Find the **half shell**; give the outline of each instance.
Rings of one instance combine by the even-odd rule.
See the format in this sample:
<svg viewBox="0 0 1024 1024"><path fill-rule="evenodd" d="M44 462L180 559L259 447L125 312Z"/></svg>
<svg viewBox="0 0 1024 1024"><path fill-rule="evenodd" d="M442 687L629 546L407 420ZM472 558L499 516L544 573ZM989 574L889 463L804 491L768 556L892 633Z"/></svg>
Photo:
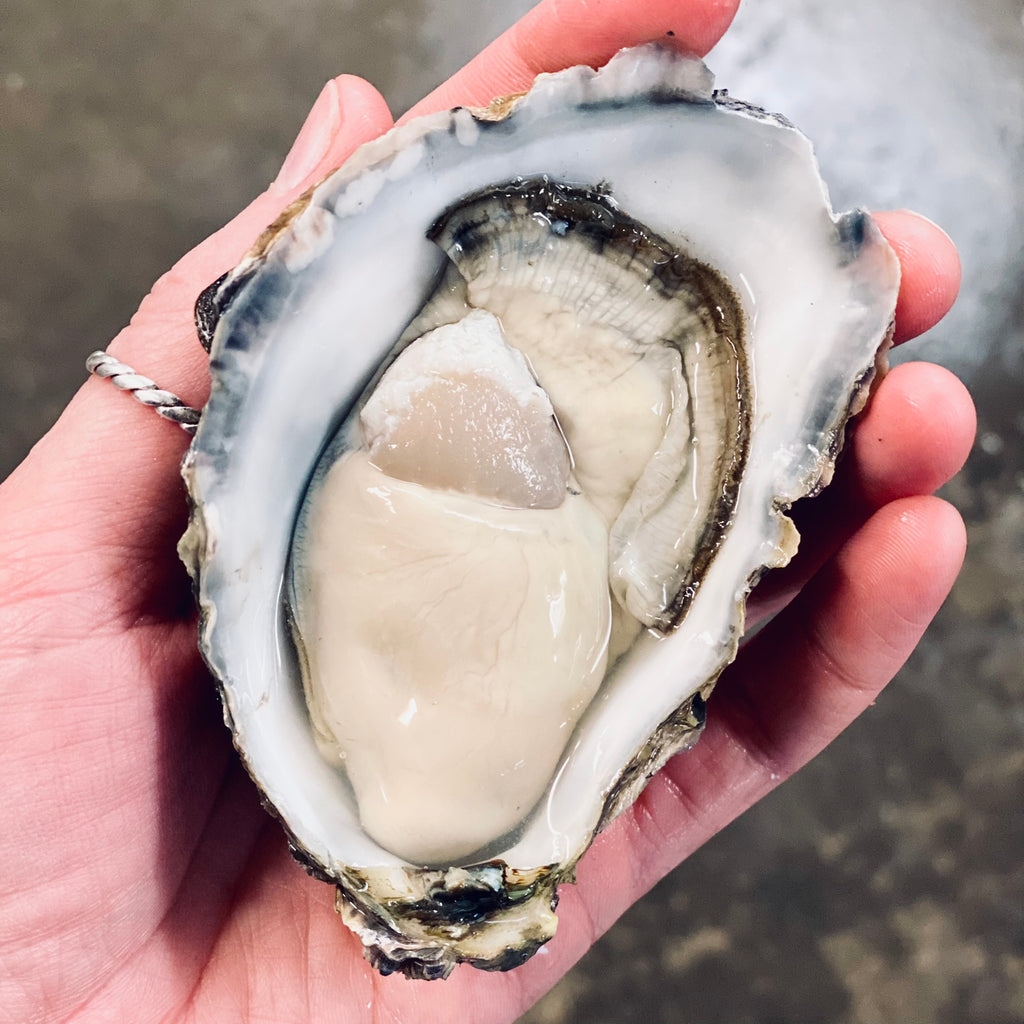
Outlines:
<svg viewBox="0 0 1024 1024"><path fill-rule="evenodd" d="M582 67L539 78L528 94L485 111L459 109L412 122L365 146L267 233L246 260L203 299L204 322L212 327L212 394L183 470L194 510L180 553L195 578L202 617L200 648L221 686L225 715L245 764L308 870L338 886L338 908L379 970L442 978L460 961L503 970L523 962L554 933L556 892L599 829L631 802L663 761L700 735L704 698L737 648L748 590L766 568L786 564L798 541L785 509L829 482L849 416L859 409L889 337L899 277L895 257L866 213L833 216L808 141L786 121L715 92L704 64L654 48L625 51L598 72ZM722 406L715 438L698 434L654 447L678 454L653 516L646 498L610 530L609 559L623 567L614 600L638 623L632 640L552 757L553 773L540 798L517 822L453 863L410 863L370 838L345 774L319 755L286 597L297 524L307 492L343 448L366 390L415 336L464 316L468 307L495 305L514 268L537 267L568 233L588 240L581 248L620 275L640 263L653 339L682 353L687 401ZM607 323L623 313L621 295L603 303L592 268L578 266L575 278L561 265L530 284L580 323ZM700 360L731 348L731 394ZM660 303L681 281L700 299L685 316ZM678 452L695 444L711 455L680 476ZM648 558L672 527L683 556ZM441 772L428 786L450 786ZM497 282L474 292L472 280Z"/></svg>

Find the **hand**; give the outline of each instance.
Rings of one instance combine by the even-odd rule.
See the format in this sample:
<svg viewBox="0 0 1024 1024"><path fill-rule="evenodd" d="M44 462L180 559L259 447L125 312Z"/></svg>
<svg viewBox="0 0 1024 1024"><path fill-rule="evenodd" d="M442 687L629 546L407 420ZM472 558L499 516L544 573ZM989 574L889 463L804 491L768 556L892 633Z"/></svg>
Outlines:
<svg viewBox="0 0 1024 1024"><path fill-rule="evenodd" d="M794 565L766 580L757 594L761 611L783 609L746 647L717 685L704 737L694 750L671 761L634 806L599 838L580 866L578 885L562 887L559 933L543 954L508 976L461 969L446 983L416 983L374 975L332 909L332 890L302 873L236 760L195 641L196 621L189 586L174 550L186 518L178 465L188 440L179 430L96 380L87 383L25 462L0 488L0 744L5 826L0 842L0 1020L411 1020L509 1021L552 985L626 907L705 840L818 752L870 702L907 657L952 584L963 555L964 530L955 510L929 495L960 467L974 432L973 408L961 384L937 366L909 363L884 379L852 435L836 482L821 498L797 511L804 542ZM231 224L199 246L158 282L110 351L197 406L206 399L209 375L190 318L195 295L237 260L263 227L303 190L392 123L382 98L364 82L345 76L327 84L277 181ZM602 4L547 0L410 114L481 102L525 88L536 73L582 62L600 65L622 46L660 39L703 54L727 27L735 6L726 0L607 0ZM903 262L897 341L924 331L946 312L958 287L959 265L949 240L928 222L907 213L877 217Z"/></svg>

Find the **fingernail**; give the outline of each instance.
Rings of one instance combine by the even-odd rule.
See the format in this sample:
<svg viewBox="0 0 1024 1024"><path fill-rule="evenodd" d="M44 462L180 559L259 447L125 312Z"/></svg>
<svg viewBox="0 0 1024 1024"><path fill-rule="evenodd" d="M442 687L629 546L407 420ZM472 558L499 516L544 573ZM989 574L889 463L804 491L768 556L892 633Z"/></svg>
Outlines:
<svg viewBox="0 0 1024 1024"><path fill-rule="evenodd" d="M335 80L327 83L316 100L284 162L273 184L276 190L285 192L295 190L309 177L326 155L333 140L341 126L340 100Z"/></svg>

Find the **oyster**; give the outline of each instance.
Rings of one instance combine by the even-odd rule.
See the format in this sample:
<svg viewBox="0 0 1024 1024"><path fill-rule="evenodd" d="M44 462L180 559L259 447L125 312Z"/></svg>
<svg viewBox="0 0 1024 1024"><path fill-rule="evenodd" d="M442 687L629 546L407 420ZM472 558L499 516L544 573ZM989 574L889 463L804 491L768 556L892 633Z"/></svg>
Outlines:
<svg viewBox="0 0 1024 1024"><path fill-rule="evenodd" d="M664 761L699 737L707 694L737 648L748 590L766 568L785 564L797 546L787 506L828 483L848 419L861 406L890 332L898 282L897 259L863 211L833 217L808 142L783 119L716 93L702 62L650 47L621 53L599 72L582 67L541 77L524 97L418 119L365 146L267 232L241 265L214 286L200 303L200 327L212 334L212 393L184 467L193 513L180 550L198 585L202 651L218 681L237 749L306 868L338 887L338 909L380 971L443 978L461 960L492 970L516 967L554 934L556 892L599 829L631 802Z"/></svg>

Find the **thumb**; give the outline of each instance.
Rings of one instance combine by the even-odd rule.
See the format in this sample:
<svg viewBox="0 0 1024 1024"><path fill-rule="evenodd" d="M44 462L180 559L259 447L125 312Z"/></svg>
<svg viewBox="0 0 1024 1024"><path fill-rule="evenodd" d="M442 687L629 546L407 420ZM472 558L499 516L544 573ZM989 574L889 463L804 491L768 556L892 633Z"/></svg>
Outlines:
<svg viewBox="0 0 1024 1024"><path fill-rule="evenodd" d="M345 75L328 82L313 105L273 184L230 222L191 251L157 282L130 323L115 339L110 352L173 391L177 386L182 397L194 399L190 404L202 404L206 397L206 358L196 342L192 316L194 303L200 291L237 263L267 225L273 222L300 196L343 163L358 146L389 129L393 124L387 105L376 89L362 79Z"/></svg>
<svg viewBox="0 0 1024 1024"><path fill-rule="evenodd" d="M342 163L358 146L392 127L392 117L381 95L364 80L343 75L327 83L306 120L276 180L232 221L201 243L159 279L134 316L109 347L110 353L194 406L203 406L209 393L208 359L197 339L193 319L194 302L201 291L241 259L263 229L303 193ZM34 534L39 529L39 509L67 507L71 479L77 528L133 518L136 526L156 543L164 516L154 512L171 504L176 511L181 507L178 467L188 439L182 431L98 379L87 380L58 421L1 488L3 521L9 524L25 519Z"/></svg>

